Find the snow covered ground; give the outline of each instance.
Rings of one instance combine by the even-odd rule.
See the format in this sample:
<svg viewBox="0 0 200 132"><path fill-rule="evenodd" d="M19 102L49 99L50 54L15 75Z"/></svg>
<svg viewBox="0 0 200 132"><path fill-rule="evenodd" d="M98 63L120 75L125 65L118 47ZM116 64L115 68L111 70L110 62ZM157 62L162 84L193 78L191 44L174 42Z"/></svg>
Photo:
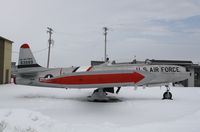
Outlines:
<svg viewBox="0 0 200 132"><path fill-rule="evenodd" d="M0 132L102 132L106 131L111 132L162 132L200 132L200 88L186 88L174 87L170 90L172 91L174 100L161 100L165 88L155 87L143 89L139 86L137 91L130 87L121 88L119 95L110 95L118 97L121 101L120 102L104 103L87 102L87 96L92 94L93 89L85 90L77 90L53 89L10 84L8 85L0 85Z"/></svg>

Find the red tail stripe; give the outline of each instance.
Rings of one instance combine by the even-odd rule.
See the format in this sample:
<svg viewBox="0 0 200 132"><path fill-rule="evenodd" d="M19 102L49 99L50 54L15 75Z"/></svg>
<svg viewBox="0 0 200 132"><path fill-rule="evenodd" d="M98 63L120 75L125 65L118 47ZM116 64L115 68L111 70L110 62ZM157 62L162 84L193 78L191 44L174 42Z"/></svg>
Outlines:
<svg viewBox="0 0 200 132"><path fill-rule="evenodd" d="M21 45L21 48L30 48L28 44L24 43L26 44Z"/></svg>

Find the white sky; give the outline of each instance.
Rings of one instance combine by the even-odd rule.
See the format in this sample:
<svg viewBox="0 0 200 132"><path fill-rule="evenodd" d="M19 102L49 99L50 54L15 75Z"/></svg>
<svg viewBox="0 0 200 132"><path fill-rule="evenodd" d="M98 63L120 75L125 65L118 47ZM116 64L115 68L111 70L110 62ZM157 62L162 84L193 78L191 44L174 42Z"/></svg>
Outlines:
<svg viewBox="0 0 200 132"><path fill-rule="evenodd" d="M137 59L170 59L191 60L195 62L200 62L200 0L115 0L0 0L1 5L0 10L1 21L0 22L0 35L14 41L13 48L13 55L12 60L17 62L19 48L22 43L29 43L36 58L39 64L46 66L47 54L47 50L40 52L35 52L47 48L48 44L48 35L45 30L48 26L54 29L53 38L55 42L51 53L51 67L69 66L76 65L86 65L90 64L90 60L103 60L104 56L104 39L102 27L106 26L110 29L108 32L108 54L110 60L123 61L132 61L136 54Z"/></svg>

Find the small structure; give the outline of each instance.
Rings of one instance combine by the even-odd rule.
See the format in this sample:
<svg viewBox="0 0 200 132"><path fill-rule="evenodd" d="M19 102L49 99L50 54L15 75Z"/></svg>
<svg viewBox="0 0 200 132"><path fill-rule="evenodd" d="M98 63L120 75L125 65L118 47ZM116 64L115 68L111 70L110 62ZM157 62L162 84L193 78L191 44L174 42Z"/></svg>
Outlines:
<svg viewBox="0 0 200 132"><path fill-rule="evenodd" d="M12 46L13 41L12 43L12 41L0 36L0 84L3 84L10 83L11 77L11 60Z"/></svg>
<svg viewBox="0 0 200 132"><path fill-rule="evenodd" d="M200 65L196 64L195 64L191 61L174 60L157 60L151 59L153 60L148 60L152 63L150 64L160 64L173 65L177 65L185 67L187 72L190 72L190 75L188 79L183 81L179 82L180 83L184 86L187 87L200 87Z"/></svg>
<svg viewBox="0 0 200 132"><path fill-rule="evenodd" d="M144 61L137 61L135 58L133 61L129 62L111 63L114 64L141 64L158 65L176 65L185 67L187 72L190 72L190 75L188 79L186 80L180 81L182 82L178 82L176 83L181 84L185 87L200 87L200 66L199 64L195 64L191 61L185 60L159 60L151 59L147 59ZM92 66L97 65L104 63L104 61L91 61L91 64Z"/></svg>

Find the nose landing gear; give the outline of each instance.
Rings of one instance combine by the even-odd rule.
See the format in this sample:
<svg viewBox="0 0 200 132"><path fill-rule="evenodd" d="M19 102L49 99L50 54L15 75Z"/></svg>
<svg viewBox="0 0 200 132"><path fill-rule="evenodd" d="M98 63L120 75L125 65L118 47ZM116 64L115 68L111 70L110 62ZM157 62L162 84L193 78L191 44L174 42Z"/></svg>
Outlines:
<svg viewBox="0 0 200 132"><path fill-rule="evenodd" d="M165 85L166 89L167 89L165 93L164 91L163 98L161 99L166 100L164 99L173 100L172 97L172 93L170 91L170 87L167 85Z"/></svg>

